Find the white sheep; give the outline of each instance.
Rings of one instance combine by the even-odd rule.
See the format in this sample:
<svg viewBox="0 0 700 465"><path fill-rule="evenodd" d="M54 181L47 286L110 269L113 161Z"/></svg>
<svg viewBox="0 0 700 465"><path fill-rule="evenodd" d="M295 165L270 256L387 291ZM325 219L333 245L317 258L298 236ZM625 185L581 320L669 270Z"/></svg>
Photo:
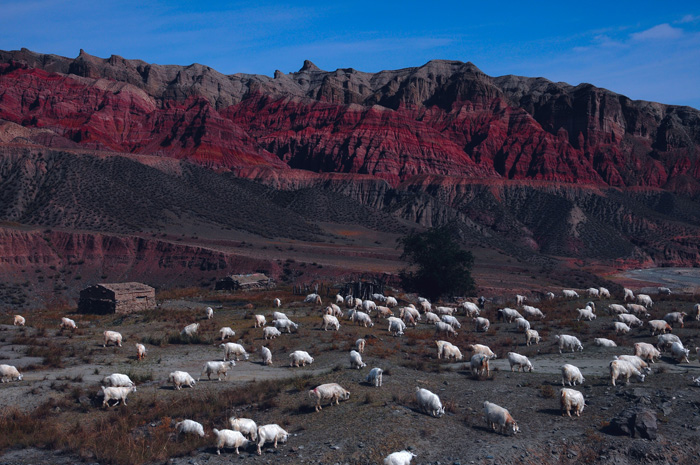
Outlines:
<svg viewBox="0 0 700 465"><path fill-rule="evenodd" d="M349 352L350 362L350 367L360 369L366 366L366 365L362 360L360 353L354 350L353 350Z"/></svg>
<svg viewBox="0 0 700 465"><path fill-rule="evenodd" d="M681 343L677 342L673 342L671 345L670 350L673 358L680 363L684 362L689 364L689 349L685 349Z"/></svg>
<svg viewBox="0 0 700 465"><path fill-rule="evenodd" d="M574 336L568 335L555 335L554 340L558 342L559 350L560 355L563 350L571 350L571 352L575 352L576 350L583 351L583 347L579 339Z"/></svg>
<svg viewBox="0 0 700 465"><path fill-rule="evenodd" d="M436 342L438 349L438 359L443 358L448 359L454 358L457 360L462 360L463 357L459 348L455 346L449 342L440 340Z"/></svg>
<svg viewBox="0 0 700 465"><path fill-rule="evenodd" d="M322 300L320 296L317 294L314 293L307 295L303 302L306 303L310 303L318 305L322 305Z"/></svg>
<svg viewBox="0 0 700 465"><path fill-rule="evenodd" d="M359 325L361 325L366 328L375 326L370 317L367 313L360 311L355 311L352 318L352 321Z"/></svg>
<svg viewBox="0 0 700 465"><path fill-rule="evenodd" d="M273 301L273 305L271 305L275 308L280 308L281 306L281 299L277 298L276 297Z"/></svg>
<svg viewBox="0 0 700 465"><path fill-rule="evenodd" d="M340 294L336 294L335 299L336 304L342 305L343 303L344 305L345 300Z"/></svg>
<svg viewBox="0 0 700 465"><path fill-rule="evenodd" d="M254 317L254 328L263 327L266 323L266 319L264 315L256 314L252 317Z"/></svg>
<svg viewBox="0 0 700 465"><path fill-rule="evenodd" d="M265 327L263 330L263 335L265 340L269 339L273 339L281 335L281 333L277 328L273 327Z"/></svg>
<svg viewBox="0 0 700 465"><path fill-rule="evenodd" d="M184 336L188 337L192 337L196 335L199 329L200 325L199 323L193 323L189 325L188 325L181 331L181 335Z"/></svg>
<svg viewBox="0 0 700 465"><path fill-rule="evenodd" d="M630 328L642 326L644 322L638 318L634 315L630 314L618 314L616 319L620 322L627 324Z"/></svg>
<svg viewBox="0 0 700 465"><path fill-rule="evenodd" d="M122 336L119 332L113 331L103 331L104 340L103 347L105 347L109 344L114 344L118 346L118 347L122 347Z"/></svg>
<svg viewBox="0 0 700 465"><path fill-rule="evenodd" d="M509 430L513 434L520 432L517 422L513 419L508 410L495 404L485 401L483 405L484 406L485 416L487 426L493 430L497 430L502 434L506 434Z"/></svg>
<svg viewBox="0 0 700 465"><path fill-rule="evenodd" d="M611 385L616 386L615 381L619 378L625 378L626 384L629 384L629 378L634 374L640 382L644 382L645 376L631 363L624 360L612 360L609 365L611 380Z"/></svg>
<svg viewBox="0 0 700 465"><path fill-rule="evenodd" d="M564 364L561 369L562 377L562 387L566 382L570 386L578 384L583 384L585 380L579 368L573 365L569 364Z"/></svg>
<svg viewBox="0 0 700 465"><path fill-rule="evenodd" d="M480 310L477 304L473 303L474 302L465 301L460 304L463 309L464 307L465 313L466 315L470 317L475 317L480 315Z"/></svg>
<svg viewBox="0 0 700 465"><path fill-rule="evenodd" d="M614 322L613 324L613 328L615 332L617 335L622 334L626 334L630 332L631 328L626 324L622 322Z"/></svg>
<svg viewBox="0 0 700 465"><path fill-rule="evenodd" d="M325 332L327 330L329 326L333 328L337 331L339 330L340 325L338 320L335 316L327 314L323 315L323 328Z"/></svg>
<svg viewBox="0 0 700 465"><path fill-rule="evenodd" d="M60 327L62 329L76 329L78 328L74 320L71 319L66 317L62 317Z"/></svg>
<svg viewBox="0 0 700 465"><path fill-rule="evenodd" d="M365 353L364 352L365 347L366 343L366 340L362 338L358 339L357 339L355 343L356 350L361 354Z"/></svg>
<svg viewBox="0 0 700 465"><path fill-rule="evenodd" d="M577 418L583 412L585 405L585 401L582 393L576 390L568 388L562 388L560 391L560 403L562 415L567 414L570 418L572 408Z"/></svg>
<svg viewBox="0 0 700 465"><path fill-rule="evenodd" d="M410 306L406 307L403 307L399 309L399 316L400 318L404 318L405 314L410 314L410 315L415 321L419 321L421 320L421 316L418 310Z"/></svg>
<svg viewBox="0 0 700 465"><path fill-rule="evenodd" d="M210 361L205 363L201 373L197 380L198 382L202 376L206 374L208 379L211 380L211 375L216 373L218 381L221 381L221 375L224 374L224 381L227 377L228 370L236 366L234 361L223 362L219 361Z"/></svg>
<svg viewBox="0 0 700 465"><path fill-rule="evenodd" d="M529 329L525 331L526 339L526 345L528 346L533 342L538 345L541 339L541 338L539 334L536 330Z"/></svg>
<svg viewBox="0 0 700 465"><path fill-rule="evenodd" d="M222 327L219 332L220 333L221 341L223 341L228 338L231 337L235 337L236 332L229 327Z"/></svg>
<svg viewBox="0 0 700 465"><path fill-rule="evenodd" d="M607 347L617 347L617 344L613 341L609 339L605 338L594 338L594 343L596 346Z"/></svg>
<svg viewBox="0 0 700 465"><path fill-rule="evenodd" d="M353 296L349 295L345 297L345 304L347 308L353 308L355 305L355 300Z"/></svg>
<svg viewBox="0 0 700 465"><path fill-rule="evenodd" d="M212 319L214 315L214 312L212 308L210 307L206 307L205 310L205 315L207 319Z"/></svg>
<svg viewBox="0 0 700 465"><path fill-rule="evenodd" d="M494 359L498 357L496 355L488 346L480 344L467 345L467 350L471 351L474 354L482 354L486 355L490 359Z"/></svg>
<svg viewBox="0 0 700 465"><path fill-rule="evenodd" d="M639 317L642 317L647 318L650 316L648 312L646 307L642 305L630 303L629 302L626 306L626 307L628 311L623 313L631 313Z"/></svg>
<svg viewBox="0 0 700 465"><path fill-rule="evenodd" d="M650 296L646 294L638 294L636 297L637 304L638 303L648 308L653 306L653 302Z"/></svg>
<svg viewBox="0 0 700 465"><path fill-rule="evenodd" d="M651 344L647 343L640 342L634 344L634 355L639 357L645 361L653 363L660 358L661 354L659 350Z"/></svg>
<svg viewBox="0 0 700 465"><path fill-rule="evenodd" d="M700 321L700 303L694 305L692 311L690 315L695 319L695 320Z"/></svg>
<svg viewBox="0 0 700 465"><path fill-rule="evenodd" d="M441 321L439 316L436 314L432 312L427 312L424 314L425 318L425 323L428 324L433 324L439 321Z"/></svg>
<svg viewBox="0 0 700 465"><path fill-rule="evenodd" d="M366 382L371 384L377 387L381 387L382 385L383 369L375 367L369 373L366 379Z"/></svg>
<svg viewBox="0 0 700 465"><path fill-rule="evenodd" d="M14 315L14 320L13 325L16 326L25 326L26 321L25 318L20 315Z"/></svg>
<svg viewBox="0 0 700 465"><path fill-rule="evenodd" d="M350 396L350 392L344 389L343 387L336 383L327 383L318 386L315 388L309 391L309 396L317 398L316 399L315 411L317 412L322 409L321 402L324 400L330 400L330 404L331 406L335 400L336 405L339 405L339 400L347 400Z"/></svg>
<svg viewBox="0 0 700 465"><path fill-rule="evenodd" d="M297 330L299 325L288 319L284 319L280 320L274 320L273 323L274 327L280 331L286 330L288 334L291 333L292 329Z"/></svg>
<svg viewBox="0 0 700 465"><path fill-rule="evenodd" d="M671 289L667 287L658 287L658 294L663 295L670 295L671 293Z"/></svg>
<svg viewBox="0 0 700 465"><path fill-rule="evenodd" d="M470 362L470 367L471 373L475 376L490 376L489 356L485 354L481 353L476 353L471 356Z"/></svg>
<svg viewBox="0 0 700 465"><path fill-rule="evenodd" d="M272 320L287 320L289 319L287 315L286 314L282 312L274 311L272 314Z"/></svg>
<svg viewBox="0 0 700 465"><path fill-rule="evenodd" d="M237 455L239 454L239 448L245 448L249 445L250 441L243 436L241 432L227 429L220 430L216 429L212 429L216 439L217 455L220 455L220 450L224 448L234 448Z"/></svg>
<svg viewBox="0 0 700 465"><path fill-rule="evenodd" d="M664 334L667 332L671 332L672 328L667 321L661 320L651 320L646 323L650 330L651 336L655 336L657 333Z"/></svg>
<svg viewBox="0 0 700 465"><path fill-rule="evenodd" d="M579 298L579 294L576 291L568 289L566 289L562 291L564 299L565 298L569 298L567 299L575 298Z"/></svg>
<svg viewBox="0 0 700 465"><path fill-rule="evenodd" d="M343 312L339 306L335 304L331 304L325 309L324 313L330 315L331 315L337 318L341 318L343 316Z"/></svg>
<svg viewBox="0 0 700 465"><path fill-rule="evenodd" d="M623 300L625 303L628 299L632 300L636 299L632 290L627 288L624 288L624 296Z"/></svg>
<svg viewBox="0 0 700 465"><path fill-rule="evenodd" d="M608 314L613 315L628 313L628 309L622 305L618 304L610 304L608 307Z"/></svg>
<svg viewBox="0 0 700 465"><path fill-rule="evenodd" d="M687 317L687 313L683 312L672 312L666 314L663 319L670 324L679 324L682 329L684 326L684 318Z"/></svg>
<svg viewBox="0 0 700 465"><path fill-rule="evenodd" d="M657 348L663 352L671 347L672 343L677 342L683 344L678 336L671 334L663 334L657 336Z"/></svg>
<svg viewBox="0 0 700 465"><path fill-rule="evenodd" d="M387 297L386 303L385 303L387 307L392 308L399 305L398 304L397 299L394 297L391 296Z"/></svg>
<svg viewBox="0 0 700 465"><path fill-rule="evenodd" d="M272 365L272 354L270 350L268 348L263 346L262 348L261 346L261 357L263 365Z"/></svg>
<svg viewBox="0 0 700 465"><path fill-rule="evenodd" d="M177 434L195 434L201 437L205 436L203 425L193 420L186 419L176 423L175 427Z"/></svg>
<svg viewBox="0 0 700 465"><path fill-rule="evenodd" d="M487 318L481 317L477 317L472 320L473 321L475 326L475 330L478 332L487 332L490 326L490 322Z"/></svg>
<svg viewBox="0 0 700 465"><path fill-rule="evenodd" d="M367 300L363 301L362 306L363 311L367 313L371 313L372 310L376 310L377 305L376 304L376 303L370 300Z"/></svg>
<svg viewBox="0 0 700 465"><path fill-rule="evenodd" d="M595 314L590 307L586 307L585 309L577 309L578 315L577 321L583 320L590 321L597 318Z"/></svg>
<svg viewBox="0 0 700 465"><path fill-rule="evenodd" d="M411 452L404 450L398 452L394 452L388 455L384 460L384 465L409 465L413 457L417 456Z"/></svg>
<svg viewBox="0 0 700 465"><path fill-rule="evenodd" d="M542 311L538 308L531 306L527 305L523 305L521 311L522 309L523 314L528 318L536 318L543 319L546 317L545 316Z"/></svg>
<svg viewBox="0 0 700 465"><path fill-rule="evenodd" d="M146 357L147 353L147 349L144 345L139 343L135 343L135 345L137 352L137 360L142 360Z"/></svg>
<svg viewBox="0 0 700 465"><path fill-rule="evenodd" d="M126 402L128 394L132 392L136 392L136 386L124 387L109 387L101 386L104 397L102 406L105 407L105 406L109 407L109 400L116 400L117 402L112 406L115 406L122 402L126 407L127 403Z"/></svg>
<svg viewBox="0 0 700 465"><path fill-rule="evenodd" d="M508 352L507 356L512 372L516 370L513 370L517 367L518 371L525 371L532 372L533 370L532 364L526 356L513 352Z"/></svg>
<svg viewBox="0 0 700 465"><path fill-rule="evenodd" d="M424 314L426 312L432 310L432 306L430 302L426 300L418 302L420 307ZM436 313L439 313L439 311L440 310L436 309Z"/></svg>
<svg viewBox="0 0 700 465"><path fill-rule="evenodd" d="M549 291L550 292L546 292L545 297L548 300L553 300L555 298L555 294L553 292Z"/></svg>
<svg viewBox="0 0 700 465"><path fill-rule="evenodd" d="M529 321L523 318L517 318L515 321L516 325L516 329L519 331L525 332L529 330L530 330L530 325Z"/></svg>
<svg viewBox="0 0 700 465"><path fill-rule="evenodd" d="M456 329L460 329L461 325L458 320L454 316L450 315L442 315L441 318L442 321L450 325L454 328Z"/></svg>
<svg viewBox="0 0 700 465"><path fill-rule="evenodd" d="M261 446L268 442L273 442L274 447L276 450L278 442L286 443L289 434L277 424L269 424L258 427L258 433L257 454L261 456Z"/></svg>
<svg viewBox="0 0 700 465"><path fill-rule="evenodd" d="M455 336L459 335L455 331L452 325L449 324L441 321L436 323L435 324L435 335L439 335L443 334L449 336Z"/></svg>
<svg viewBox="0 0 700 465"><path fill-rule="evenodd" d="M9 382L16 380L21 381L23 378L23 376L15 366L4 364L0 364L0 382L4 383Z"/></svg>
<svg viewBox="0 0 700 465"><path fill-rule="evenodd" d="M646 375L651 373L651 369L645 360L640 357L636 355L620 355L613 358L616 360L623 360L632 364L637 370Z"/></svg>
<svg viewBox="0 0 700 465"><path fill-rule="evenodd" d="M228 342L230 343L222 343L219 347L224 349L224 354L223 361L227 361L227 359L233 360L234 356L236 361L239 361L241 356L246 360L248 360L249 356L245 349L241 344Z"/></svg>
<svg viewBox="0 0 700 465"><path fill-rule="evenodd" d="M313 357L311 357L309 353L301 350L297 350L289 355L290 359L290 367L295 367L304 366L307 364L312 364L314 361Z"/></svg>
<svg viewBox="0 0 700 465"><path fill-rule="evenodd" d="M587 295L590 297L599 297L599 289L595 288L588 288L587 291Z"/></svg>
<svg viewBox="0 0 700 465"><path fill-rule="evenodd" d="M389 307L385 306L377 306L376 311L377 309L377 314L383 318L387 318L394 315L392 311Z"/></svg>
<svg viewBox="0 0 700 465"><path fill-rule="evenodd" d="M406 325L403 321L398 318L394 317L389 317L388 320L389 324L388 331L395 336L400 336L404 334L404 330L406 329Z"/></svg>
<svg viewBox="0 0 700 465"><path fill-rule="evenodd" d="M516 310L511 308L505 307L507 308L499 309L497 312L498 319L502 319L509 323L513 322L516 318L522 318L522 315Z"/></svg>
<svg viewBox="0 0 700 465"><path fill-rule="evenodd" d="M194 379L186 372L180 371L176 371L169 374L168 382L173 384L175 389L180 390L183 385L188 387L193 388L196 383Z"/></svg>
<svg viewBox="0 0 700 465"><path fill-rule="evenodd" d="M604 287L599 287L599 292L600 298L611 298L611 295L608 289Z"/></svg>
<svg viewBox="0 0 700 465"><path fill-rule="evenodd" d="M444 415L445 410L438 396L432 392L424 388L416 387L415 389L418 406L421 411L434 417L438 418Z"/></svg>
<svg viewBox="0 0 700 465"><path fill-rule="evenodd" d="M522 306L527 299L527 297L522 295L516 294L516 305L518 306Z"/></svg>
<svg viewBox="0 0 700 465"><path fill-rule="evenodd" d="M123 374L119 373L114 373L102 379L102 385L109 387L130 387L136 384L130 379L128 375Z"/></svg>
<svg viewBox="0 0 700 465"><path fill-rule="evenodd" d="M232 430L240 432L248 437L252 441L257 441L257 424L252 419L244 418L229 417L229 423Z"/></svg>

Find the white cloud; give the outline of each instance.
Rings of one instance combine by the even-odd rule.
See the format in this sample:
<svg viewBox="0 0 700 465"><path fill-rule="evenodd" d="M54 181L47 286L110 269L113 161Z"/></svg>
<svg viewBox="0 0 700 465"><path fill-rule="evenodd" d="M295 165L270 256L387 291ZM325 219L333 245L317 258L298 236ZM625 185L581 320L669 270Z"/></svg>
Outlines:
<svg viewBox="0 0 700 465"><path fill-rule="evenodd" d="M680 38L683 34L683 30L679 28L675 28L667 23L663 23L641 32L631 34L631 38L636 41L651 40L667 40Z"/></svg>
<svg viewBox="0 0 700 465"><path fill-rule="evenodd" d="M696 16L691 14L688 14L679 20L675 22L678 23L691 23L700 20L700 16Z"/></svg>

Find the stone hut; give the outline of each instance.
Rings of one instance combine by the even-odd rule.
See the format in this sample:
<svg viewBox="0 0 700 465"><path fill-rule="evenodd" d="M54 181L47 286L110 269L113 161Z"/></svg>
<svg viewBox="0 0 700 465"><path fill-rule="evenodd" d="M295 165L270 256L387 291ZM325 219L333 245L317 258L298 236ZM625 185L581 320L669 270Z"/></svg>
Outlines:
<svg viewBox="0 0 700 465"><path fill-rule="evenodd" d="M233 275L227 276L217 281L215 288L217 290L239 290L262 289L275 287L275 283L274 280L261 273L252 273L254 274L238 275Z"/></svg>
<svg viewBox="0 0 700 465"><path fill-rule="evenodd" d="M100 283L82 290L80 293L78 308L79 313L102 314L108 314L112 313L121 314L125 314L155 308L156 304L155 295L155 289L145 284L133 282L126 283Z"/></svg>

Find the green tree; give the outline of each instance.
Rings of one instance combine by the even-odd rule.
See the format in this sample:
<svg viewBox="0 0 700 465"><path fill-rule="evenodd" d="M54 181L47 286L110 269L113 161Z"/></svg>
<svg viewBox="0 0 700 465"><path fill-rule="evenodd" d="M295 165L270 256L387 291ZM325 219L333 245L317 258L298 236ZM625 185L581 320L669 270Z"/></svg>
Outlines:
<svg viewBox="0 0 700 465"><path fill-rule="evenodd" d="M409 263L409 268L402 269L399 274L404 290L414 292L433 300L445 295L467 295L475 290L474 282L471 276L471 270L473 263L473 257L470 252L462 249L458 242L453 227L446 226L436 227L420 233L412 232L398 240L399 247L403 247L401 258Z"/></svg>

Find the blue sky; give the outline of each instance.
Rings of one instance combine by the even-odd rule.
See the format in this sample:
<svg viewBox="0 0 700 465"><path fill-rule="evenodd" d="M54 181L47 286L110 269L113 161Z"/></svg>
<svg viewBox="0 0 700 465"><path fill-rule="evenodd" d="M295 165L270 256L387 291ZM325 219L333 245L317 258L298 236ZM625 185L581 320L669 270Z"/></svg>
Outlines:
<svg viewBox="0 0 700 465"><path fill-rule="evenodd" d="M700 2L617 1L559 2L471 2L464 0L457 2L372 1L338 2L303 1L207 2L176 0L145 1L119 0L0 0L0 49L13 50L25 47L38 52L76 57L81 47L94 56L107 57L113 54L154 63L187 65L197 61L226 74L241 72L272 75L277 68L284 72L297 71L307 58L326 71L349 67L368 72L422 65L433 58L471 61L489 75L516 74L572 83L588 82L634 98L700 108Z"/></svg>

